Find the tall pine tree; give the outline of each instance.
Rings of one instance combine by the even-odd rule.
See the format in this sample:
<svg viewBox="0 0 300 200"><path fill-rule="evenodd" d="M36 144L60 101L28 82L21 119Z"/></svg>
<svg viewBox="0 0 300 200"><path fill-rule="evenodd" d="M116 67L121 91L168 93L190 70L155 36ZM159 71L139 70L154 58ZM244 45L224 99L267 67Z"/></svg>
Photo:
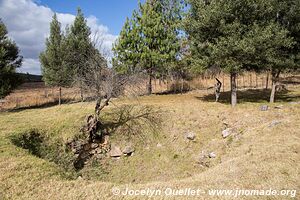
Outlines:
<svg viewBox="0 0 300 200"><path fill-rule="evenodd" d="M82 82L85 78L85 69L88 64L90 54L94 52L95 50L90 38L91 32L90 28L88 27L87 22L80 8L78 8L76 17L73 24L72 24L67 32L66 39L66 47L65 49L67 53L66 58L66 62L68 66L73 72L73 78L76 83L78 83L82 100L83 100L83 93Z"/></svg>
<svg viewBox="0 0 300 200"><path fill-rule="evenodd" d="M9 94L9 93L13 88L19 84L21 80L20 79L15 73L17 68L21 66L22 61L22 57L19 54L19 50L15 42L14 42L10 39L9 38L7 34L8 34L5 24L3 23L1 19L0 20L0 98L2 98Z"/></svg>
<svg viewBox="0 0 300 200"><path fill-rule="evenodd" d="M176 60L176 56L179 51L178 25L178 22L176 14L179 4L175 3L174 4L170 3L178 1L160 0L148 0L143 4L139 4L139 10L134 12L132 18L126 21L119 38L113 49L115 54L114 63L118 69L123 69L120 71L136 71L143 70L148 76L147 93L152 94L152 84L153 74L162 73L165 71L166 64Z"/></svg>
<svg viewBox="0 0 300 200"><path fill-rule="evenodd" d="M214 0L208 1L190 0L191 9L187 18L185 27L190 39L193 59L193 65L197 67L208 68L214 66L218 66L231 75L231 103L234 107L237 102L237 97L236 78L237 74L245 70L265 70L269 66L278 66L289 65L293 60L287 54L283 53L283 49L287 50L292 48L293 44L292 38L288 36L288 31L276 21L276 17L274 17L275 1L270 1L264 0L258 1L250 0Z"/></svg>
<svg viewBox="0 0 300 200"><path fill-rule="evenodd" d="M42 68L43 79L47 85L51 86L55 86L59 87L59 106L61 103L61 87L68 86L71 84L71 78L69 75L69 71L64 61L65 57L65 52L63 48L63 43L64 37L61 31L61 26L60 22L58 22L56 14L54 14L52 21L50 24L50 36L46 40L46 50L40 54L40 60Z"/></svg>

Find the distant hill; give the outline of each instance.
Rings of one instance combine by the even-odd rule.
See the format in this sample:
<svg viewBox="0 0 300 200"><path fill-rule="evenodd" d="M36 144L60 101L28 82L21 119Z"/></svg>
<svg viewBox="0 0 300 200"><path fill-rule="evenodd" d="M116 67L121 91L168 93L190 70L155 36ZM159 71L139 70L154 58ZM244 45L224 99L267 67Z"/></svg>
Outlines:
<svg viewBox="0 0 300 200"><path fill-rule="evenodd" d="M17 73L24 81L25 82L43 82L42 77L42 75L36 75L25 73Z"/></svg>

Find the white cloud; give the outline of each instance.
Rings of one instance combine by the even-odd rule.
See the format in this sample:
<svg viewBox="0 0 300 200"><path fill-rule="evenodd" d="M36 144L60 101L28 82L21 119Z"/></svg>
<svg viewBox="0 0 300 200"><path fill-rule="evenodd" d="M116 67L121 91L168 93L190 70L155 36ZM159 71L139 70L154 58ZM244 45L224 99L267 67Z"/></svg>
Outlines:
<svg viewBox="0 0 300 200"><path fill-rule="evenodd" d="M49 35L49 24L54 13L50 8L44 6L38 5L32 0L0 0L0 17L6 25L10 36L17 44L21 50L21 54L24 58L23 64L19 71L40 74L40 64L38 58L39 54L44 50L46 37ZM87 19L87 24L91 29L93 38L98 38L103 41L102 49L108 52L107 58L111 57L111 47L117 36L110 34L108 27L100 24L95 16L89 16ZM75 18L75 15L64 13L57 13L58 20L62 23L62 27L72 24Z"/></svg>
<svg viewBox="0 0 300 200"><path fill-rule="evenodd" d="M40 74L41 72L40 68L36 66L40 66L40 63L38 59L26 58L23 60L23 64L22 66L18 71L23 73L27 73L27 72L31 74Z"/></svg>

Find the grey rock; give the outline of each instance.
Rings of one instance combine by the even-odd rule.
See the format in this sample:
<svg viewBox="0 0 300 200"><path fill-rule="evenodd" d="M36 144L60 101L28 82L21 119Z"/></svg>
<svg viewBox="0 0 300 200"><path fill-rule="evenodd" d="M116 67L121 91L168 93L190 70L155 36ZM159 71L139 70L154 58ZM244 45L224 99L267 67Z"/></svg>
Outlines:
<svg viewBox="0 0 300 200"><path fill-rule="evenodd" d="M194 132L189 132L186 134L186 138L190 140L194 140L196 136Z"/></svg>
<svg viewBox="0 0 300 200"><path fill-rule="evenodd" d="M260 108L261 111L267 111L268 110L268 106L266 105L262 105Z"/></svg>
<svg viewBox="0 0 300 200"><path fill-rule="evenodd" d="M158 148L162 147L162 144L158 143L157 146Z"/></svg>
<svg viewBox="0 0 300 200"><path fill-rule="evenodd" d="M111 157L120 157L122 154L122 152L119 147L115 146L113 146L110 151L111 152L109 152Z"/></svg>
<svg viewBox="0 0 300 200"><path fill-rule="evenodd" d="M210 152L208 156L210 158L215 158L216 156L215 152Z"/></svg>
<svg viewBox="0 0 300 200"><path fill-rule="evenodd" d="M202 151L197 161L197 163L205 167L209 167L210 163L209 159L207 158L209 158L207 153L203 151Z"/></svg>
<svg viewBox="0 0 300 200"><path fill-rule="evenodd" d="M270 128L275 126L281 123L281 121L275 120L274 120L269 124L268 128L269 126Z"/></svg>
<svg viewBox="0 0 300 200"><path fill-rule="evenodd" d="M231 128L228 128L222 131L222 137L225 138L229 136L230 134L231 136L232 130Z"/></svg>
<svg viewBox="0 0 300 200"><path fill-rule="evenodd" d="M126 146L123 150L122 152L127 155L131 155L135 150L132 146Z"/></svg>
<svg viewBox="0 0 300 200"><path fill-rule="evenodd" d="M96 143L92 143L91 146L92 149L94 149L98 147L99 145Z"/></svg>

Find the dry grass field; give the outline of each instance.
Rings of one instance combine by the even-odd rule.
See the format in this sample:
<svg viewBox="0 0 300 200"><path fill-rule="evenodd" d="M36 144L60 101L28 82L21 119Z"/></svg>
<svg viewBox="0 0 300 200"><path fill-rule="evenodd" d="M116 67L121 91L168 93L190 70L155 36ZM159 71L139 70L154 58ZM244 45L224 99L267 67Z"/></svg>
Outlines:
<svg viewBox="0 0 300 200"><path fill-rule="evenodd" d="M300 87L296 85L288 85L289 90L278 94L277 103L270 105L266 102L270 91L261 89L244 89L238 92L239 104L234 110L229 103L229 93L225 91L221 95L219 104L214 102L213 90L196 90L183 94L154 95L135 98L124 98L114 99L111 105L107 107L106 112L114 107L128 104L140 106L149 105L162 112L162 127L155 132L145 131L142 137L137 136L127 137L120 132L116 132L111 138L111 143L122 147L129 143L135 147L134 155L116 160L106 157L100 165L87 167L76 173L68 172L55 162L33 155L27 150L17 146L12 138L29 131L34 130L50 138L54 144L59 141L64 144L78 133L84 122L86 115L93 112L94 104L90 102L67 104L59 106L14 110L0 113L0 199L149 199L147 196L114 195L111 189L116 188L123 192L127 188L135 190L152 188L157 190L190 188L203 190L207 193L197 196L174 196L156 195L154 199L232 199L232 196L213 196L208 194L209 189L271 189L280 190L287 189L299 191L300 187ZM240 196L234 199L295 199L300 198L298 193L294 198L290 196ZM224 139L221 132L227 127L232 128L233 133ZM215 152L216 158L201 158L202 152ZM194 132L196 137L193 141L189 140L184 136L189 132ZM269 109L265 111L260 110L260 105L268 105Z"/></svg>
<svg viewBox="0 0 300 200"><path fill-rule="evenodd" d="M15 109L43 107L55 105L58 103L59 92L58 88L45 86L44 82L34 82L32 83L25 83L20 86L4 99L4 103L0 103L0 111ZM256 89L271 88L271 81L269 77L267 82L267 74L246 73L239 76L237 80L239 90L252 89ZM199 77L189 81L185 81L184 85L184 89L193 90L204 90L209 94L213 92L213 87L215 83L215 78L207 75L208 76ZM161 81L157 80L153 80L153 93L169 93L170 91L179 92L181 91L181 81L178 82L170 80ZM79 89L73 88L62 88L62 98L63 102L67 103L76 102L80 101L80 93ZM230 76L221 74L217 78L223 83L222 88L222 92L228 92L230 89ZM298 84L300 82L298 76L294 76L290 74L284 74L281 81L286 80L290 82L294 82ZM134 92L140 95L144 94L146 90L146 82L139 86L137 91ZM291 83L288 87L294 87Z"/></svg>

